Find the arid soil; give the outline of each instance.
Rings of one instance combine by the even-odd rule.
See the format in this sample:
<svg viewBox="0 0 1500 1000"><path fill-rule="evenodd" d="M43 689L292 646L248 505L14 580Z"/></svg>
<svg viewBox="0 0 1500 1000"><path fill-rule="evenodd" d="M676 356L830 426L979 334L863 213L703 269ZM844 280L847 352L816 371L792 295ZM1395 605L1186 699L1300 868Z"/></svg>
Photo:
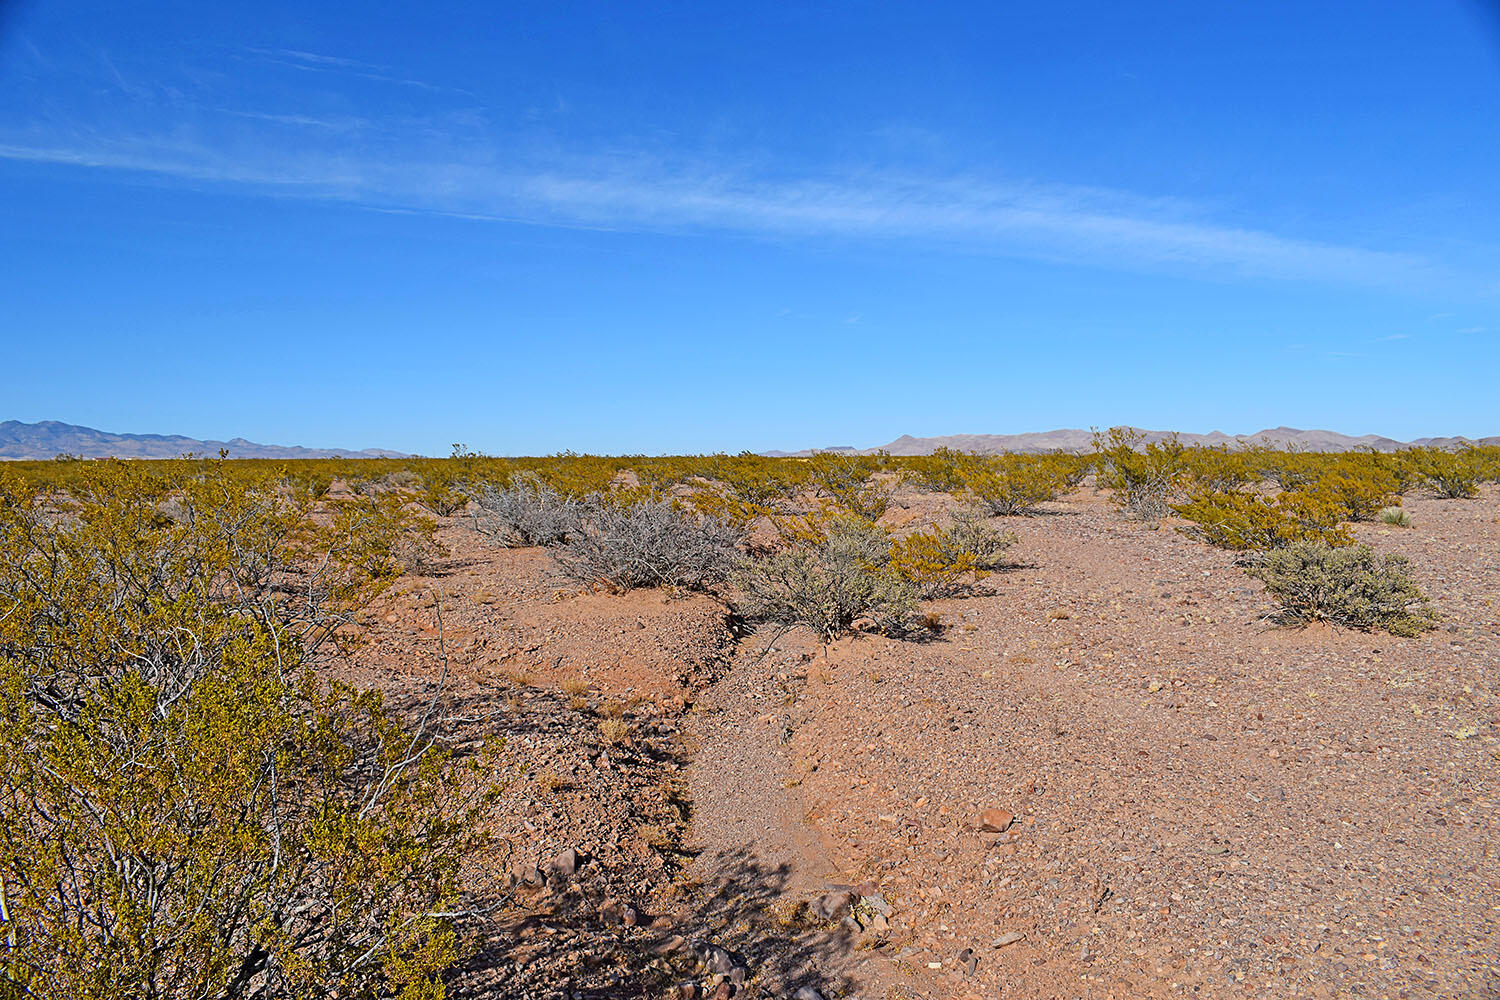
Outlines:
<svg viewBox="0 0 1500 1000"><path fill-rule="evenodd" d="M659 592L584 593L557 574L546 551L490 549L457 517L438 536L448 551L372 608L370 642L349 654L350 677L413 701L430 697L448 652L442 711L456 731L505 736L498 847L475 875L503 904L486 923L486 944L454 986L467 996L790 996L1087 998L1245 996L1474 997L1500 995L1500 873L1496 836L1500 740L1500 490L1489 486L1478 501L1407 498L1413 529L1361 524L1355 533L1378 550L1406 554L1444 624L1419 639L1329 629L1269 629L1262 587L1224 554L1173 530L1130 523L1093 491L1079 491L1040 515L995 522L1018 535L1014 568L989 578L971 596L933 603L948 627L923 644L862 634L825 646L806 634L742 634L716 599ZM903 492L887 518L894 525L938 518L949 498Z"/></svg>

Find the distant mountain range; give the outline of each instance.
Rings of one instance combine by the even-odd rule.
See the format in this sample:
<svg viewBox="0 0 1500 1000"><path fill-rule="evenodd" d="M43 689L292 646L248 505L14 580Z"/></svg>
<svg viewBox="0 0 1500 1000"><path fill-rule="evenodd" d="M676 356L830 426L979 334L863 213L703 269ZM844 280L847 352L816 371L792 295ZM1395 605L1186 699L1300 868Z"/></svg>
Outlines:
<svg viewBox="0 0 1500 1000"><path fill-rule="evenodd" d="M858 449L848 446L809 449L796 452L774 451L762 453L771 457L805 456L824 451L851 454L870 454L883 451L895 456L925 455L943 446L957 451L986 453L1013 452L1086 451L1092 449L1093 431L1080 429L1061 429L1051 431L1004 435L966 434L919 438L907 434L879 448ZM1277 427L1252 434L1233 436L1216 431L1205 434L1180 433L1176 435L1183 444L1213 446L1224 444L1232 448L1247 444L1263 445L1281 449L1294 448L1310 451L1343 451L1368 448L1379 451L1389 451L1412 446L1451 447L1467 443L1487 445L1500 444L1500 435L1474 439L1460 437L1432 437L1403 442L1376 435L1351 436L1330 431ZM1170 431L1148 431L1131 428L1148 442L1160 442L1172 436Z"/></svg>
<svg viewBox="0 0 1500 1000"><path fill-rule="evenodd" d="M43 460L66 454L89 458L176 458L188 453L212 457L226 449L232 458L301 459L324 458L372 458L405 457L404 453L379 449L367 449L359 451L259 444L240 438L224 441L195 439L178 435L112 433L92 428L53 421L27 423L11 420L0 423L0 460Z"/></svg>

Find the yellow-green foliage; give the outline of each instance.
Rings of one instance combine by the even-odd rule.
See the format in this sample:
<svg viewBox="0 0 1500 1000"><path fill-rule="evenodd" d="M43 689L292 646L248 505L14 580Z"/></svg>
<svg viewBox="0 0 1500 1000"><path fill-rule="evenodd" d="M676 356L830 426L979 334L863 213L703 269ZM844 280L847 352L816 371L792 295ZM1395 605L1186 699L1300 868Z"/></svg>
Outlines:
<svg viewBox="0 0 1500 1000"><path fill-rule="evenodd" d="M1228 492L1258 483L1263 477L1269 451L1264 448L1248 446L1231 451L1226 444L1212 447L1201 446L1186 448L1178 454L1190 492Z"/></svg>
<svg viewBox="0 0 1500 1000"><path fill-rule="evenodd" d="M872 478L883 466L882 456L852 455L825 452L814 455L806 461L811 484L818 494L849 514L872 521L878 520L889 506L890 495L886 487Z"/></svg>
<svg viewBox="0 0 1500 1000"><path fill-rule="evenodd" d="M970 453L961 452L945 447L939 447L928 455L903 457L895 461L901 471L902 479L932 492L955 493L962 487L962 478L959 471L959 465L973 457Z"/></svg>
<svg viewBox="0 0 1500 1000"><path fill-rule="evenodd" d="M1169 499L1179 491L1188 473L1186 455L1189 450L1174 437L1162 442L1143 443L1143 436L1124 428L1113 428L1109 432L1095 435L1095 468L1098 485L1112 490L1111 499L1129 513L1144 520L1157 521L1167 512Z"/></svg>
<svg viewBox="0 0 1500 1000"><path fill-rule="evenodd" d="M225 463L92 463L60 494L55 482L45 495L7 475L0 485L0 811L0 877L7 909L0 981L11 994L46 998L325 996L438 1000L444 973L461 955L453 913L464 906L457 877L485 796L480 777L433 746L433 734L401 724L375 694L319 682L311 670L319 647L387 580L402 536L420 528L400 504L355 495L330 508L273 473Z"/></svg>
<svg viewBox="0 0 1500 1000"><path fill-rule="evenodd" d="M1048 456L1012 454L990 456L966 456L957 463L958 488L955 497L978 506L995 516L1017 515L1033 512L1040 504L1058 497L1069 485L1068 469Z"/></svg>
<svg viewBox="0 0 1500 1000"><path fill-rule="evenodd" d="M687 495L686 502L700 514L718 519L743 530L760 518L774 516L777 512L777 507L768 504L745 499L730 488L705 483L699 485Z"/></svg>
<svg viewBox="0 0 1500 1000"><path fill-rule="evenodd" d="M1438 496L1448 498L1471 498L1478 495L1480 483L1493 476L1493 472L1486 469L1486 452L1476 448L1466 448L1456 452L1426 449L1409 453L1411 463L1421 484L1434 491Z"/></svg>
<svg viewBox="0 0 1500 1000"><path fill-rule="evenodd" d="M923 597L930 598L958 592L986 577L1003 564L1003 553L1016 540L1014 535L995 532L974 515L962 514L947 529L934 524L930 530L912 533L891 543L889 566L897 574L917 586Z"/></svg>
<svg viewBox="0 0 1500 1000"><path fill-rule="evenodd" d="M1300 491L1323 499L1342 510L1344 521L1373 521L1384 507L1399 505L1399 479L1377 456L1353 453L1326 457L1300 487Z"/></svg>
<svg viewBox="0 0 1500 1000"><path fill-rule="evenodd" d="M1173 511L1193 524L1192 531L1210 544L1235 551L1265 551L1282 548L1303 540L1319 540L1331 545L1348 545L1354 540L1340 524L1344 509L1321 495L1292 491L1272 496L1253 491L1194 491L1185 502L1172 505Z"/></svg>

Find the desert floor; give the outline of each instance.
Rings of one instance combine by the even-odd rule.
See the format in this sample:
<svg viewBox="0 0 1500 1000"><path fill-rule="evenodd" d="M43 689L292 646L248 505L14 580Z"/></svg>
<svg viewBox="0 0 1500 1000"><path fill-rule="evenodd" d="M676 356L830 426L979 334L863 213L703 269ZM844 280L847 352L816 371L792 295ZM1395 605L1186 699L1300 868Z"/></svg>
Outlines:
<svg viewBox="0 0 1500 1000"><path fill-rule="evenodd" d="M1500 710L1500 490L1489 486L1479 500L1407 499L1413 529L1361 524L1356 534L1379 551L1405 553L1444 622L1417 639L1318 628L1270 629L1262 586L1221 553L1165 525L1157 531L1126 520L1102 497L1083 489L1034 516L992 522L1018 535L1014 568L986 579L972 597L933 602L947 628L923 644L860 634L826 646L806 634L745 633L712 597L658 592L582 593L556 571L546 550L488 548L459 516L439 531L447 552L372 608L371 640L349 654L349 677L409 700L428 698L448 656L441 705L453 725L504 738L497 849L472 874L512 901L488 923L486 945L454 987L461 996L790 996L803 987L830 997L1470 997L1500 995L1500 863L1496 857ZM939 518L945 496L901 492L886 519L896 526ZM838 906L842 889L883 904L855 921L820 920L805 904Z"/></svg>

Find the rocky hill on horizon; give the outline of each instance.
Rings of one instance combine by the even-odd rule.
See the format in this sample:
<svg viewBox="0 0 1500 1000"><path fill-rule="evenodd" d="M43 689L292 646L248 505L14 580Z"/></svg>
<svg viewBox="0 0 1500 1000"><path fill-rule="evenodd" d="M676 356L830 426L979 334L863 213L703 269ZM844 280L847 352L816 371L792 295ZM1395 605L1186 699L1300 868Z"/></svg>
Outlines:
<svg viewBox="0 0 1500 1000"><path fill-rule="evenodd" d="M1306 430L1282 426L1244 435L1231 435L1218 431L1199 434L1129 428L1143 436L1145 442L1160 442L1175 435L1183 444L1215 446L1222 444L1231 448L1254 445L1322 452L1362 449L1389 451L1412 446L1453 447L1465 444L1488 445L1500 444L1500 435L1474 439L1458 436L1420 438L1405 442L1373 434L1354 436L1326 430ZM1055 451L1086 451L1092 449L1093 431L1082 429L1058 429L1050 431L1003 435L993 434L962 434L928 437L902 436L883 446L863 449L844 447L764 452L769 457L800 457L826 451L853 454L888 453L895 456L926 455L941 447L966 452L989 453L1011 452L1036 453Z"/></svg>
<svg viewBox="0 0 1500 1000"><path fill-rule="evenodd" d="M51 420L30 423L8 420L0 423L0 460L48 460L64 454L87 458L127 458L150 459L176 458L186 454L213 456L225 449L231 458L292 459L337 458L391 458L406 457L405 453L380 449L355 450L259 444L237 437L227 441L197 439L179 435L115 433Z"/></svg>

